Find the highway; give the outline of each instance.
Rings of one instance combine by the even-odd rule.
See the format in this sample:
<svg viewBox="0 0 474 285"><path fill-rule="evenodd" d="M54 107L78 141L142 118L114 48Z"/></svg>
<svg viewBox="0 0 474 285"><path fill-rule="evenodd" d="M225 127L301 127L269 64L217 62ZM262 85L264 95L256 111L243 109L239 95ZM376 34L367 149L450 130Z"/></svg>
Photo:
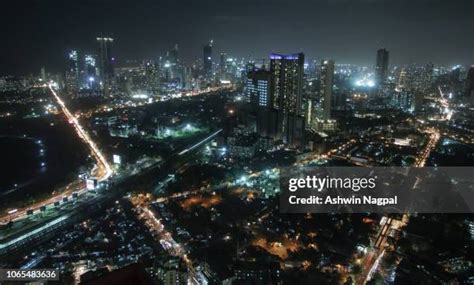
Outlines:
<svg viewBox="0 0 474 285"><path fill-rule="evenodd" d="M92 154L96 158L100 171L99 169L100 176L97 177L99 181L103 181L108 179L113 173L112 169L110 165L107 161L104 156L88 134L80 124L78 120L67 108L64 102L57 94L54 90L50 84L48 87L55 98L57 102L60 106L63 112L69 121L74 127L77 133L82 140L88 145L90 149Z"/></svg>
<svg viewBox="0 0 474 285"><path fill-rule="evenodd" d="M83 127L82 127L77 119L68 109L64 102L50 85L44 87L49 88L53 96L56 100L62 111L70 123L74 128L77 134L85 144L89 147L91 154L97 162L98 167L95 174L99 182L107 180L113 173L113 171L110 165L95 143L90 137ZM47 199L31 205L21 208L12 210L0 217L0 222L4 224L13 221L17 221L26 217L29 211L34 212L38 211L43 207L47 207L52 205L56 202L63 200L63 198L70 196L74 193L80 195L87 191L84 183L80 183L76 182L71 183L60 192Z"/></svg>
<svg viewBox="0 0 474 285"><path fill-rule="evenodd" d="M49 222L45 221L31 227L31 229L20 230L10 237L4 237L0 242L0 255L8 252L13 249L18 248L18 245L22 245L22 248L28 248L23 246L44 235L41 233L50 231L58 227L63 227L84 219L89 216L98 211L104 205L136 187L137 183L142 183L145 181L151 182L150 186L152 190L159 180L158 186L168 182L171 174L174 174L189 161L193 159L195 151L206 144L200 143L203 141L209 141L209 136L199 142L199 147L194 147L184 155L172 154L169 158L142 169L138 172L124 173L114 177L111 181L110 187L111 191L104 189L99 189L99 194L94 194L86 190L80 199L75 199L72 204L71 199L61 203L57 209L54 203L47 207L47 211L54 211L51 213L56 213L54 219ZM213 138L220 132L215 132ZM193 144L189 149L197 144Z"/></svg>

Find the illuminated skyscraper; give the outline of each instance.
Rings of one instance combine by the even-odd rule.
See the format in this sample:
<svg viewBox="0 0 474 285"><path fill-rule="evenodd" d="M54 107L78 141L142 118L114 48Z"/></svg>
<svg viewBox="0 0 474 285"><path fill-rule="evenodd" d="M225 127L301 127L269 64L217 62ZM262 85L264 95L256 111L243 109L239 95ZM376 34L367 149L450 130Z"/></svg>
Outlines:
<svg viewBox="0 0 474 285"><path fill-rule="evenodd" d="M96 87L97 85L97 73L96 60L95 56L91 55L85 55L84 58L84 68L85 78L87 86L91 89Z"/></svg>
<svg viewBox="0 0 474 285"><path fill-rule="evenodd" d="M261 69L263 70L254 70L250 71L247 75L247 80L245 84L245 96L247 101L251 102L253 106L257 106L260 108L270 108L270 87L271 75L269 71Z"/></svg>
<svg viewBox="0 0 474 285"><path fill-rule="evenodd" d="M98 59L99 75L105 87L106 86L110 85L112 80L114 76L114 58L112 54L112 47L114 39L109 37L97 37L98 49Z"/></svg>
<svg viewBox="0 0 474 285"><path fill-rule="evenodd" d="M245 100L251 104L253 112L255 112L257 120L257 133L262 137L277 139L281 136L278 131L278 111L271 106L271 87L272 75L270 71L264 68L258 69L253 64L247 66L248 70L244 82L244 92Z"/></svg>
<svg viewBox="0 0 474 285"><path fill-rule="evenodd" d="M326 120L331 120L331 104L333 84L334 70L334 61L330 60L324 60L321 62L320 81L320 96L323 110L321 119Z"/></svg>
<svg viewBox="0 0 474 285"><path fill-rule="evenodd" d="M163 65L159 64L155 67L158 71L158 73L162 71L164 72L164 77L166 81L174 80L179 78L181 83L183 83L183 76L182 74L183 70L180 65L179 62L179 51L178 44L175 44L173 48L167 52L167 55Z"/></svg>
<svg viewBox="0 0 474 285"><path fill-rule="evenodd" d="M302 112L302 95L303 79L304 57L304 53L300 53L296 54L284 55L275 54L271 54L270 71L272 75L272 80L271 89L272 99L271 106L276 109L281 111L286 114L291 114L300 115Z"/></svg>
<svg viewBox="0 0 474 285"><path fill-rule="evenodd" d="M159 73L158 64L157 64L153 61L148 61L143 64L143 68L145 72L146 82L146 89L151 92L157 92L159 89Z"/></svg>
<svg viewBox="0 0 474 285"><path fill-rule="evenodd" d="M68 55L68 71L78 77L79 73L78 54L79 53L75 50L71 50Z"/></svg>
<svg viewBox="0 0 474 285"><path fill-rule="evenodd" d="M377 52L376 64L375 71L375 83L378 88L380 88L386 81L388 74L389 57L389 53L385 48L383 49L379 49Z"/></svg>
<svg viewBox="0 0 474 285"><path fill-rule="evenodd" d="M84 57L85 71L86 75L91 76L96 76L96 60L94 56L92 55L85 55Z"/></svg>
<svg viewBox="0 0 474 285"><path fill-rule="evenodd" d="M226 53L221 53L220 55L219 72L220 79L223 80L227 79L226 76L226 71L227 73L226 67L227 63L226 65L227 56Z"/></svg>
<svg viewBox="0 0 474 285"><path fill-rule="evenodd" d="M66 75L65 73L65 78L66 90L69 96L75 96L79 88L79 73L78 54L76 50L71 50L68 55L67 68Z"/></svg>
<svg viewBox="0 0 474 285"><path fill-rule="evenodd" d="M213 40L212 40L208 43L210 44L205 45L203 49L203 66L204 74L209 75L212 73L212 54Z"/></svg>
<svg viewBox="0 0 474 285"><path fill-rule="evenodd" d="M302 102L302 94L304 70L304 53L298 53L296 54L283 55L277 54L271 54L270 59L271 85L270 86L271 90L270 103L270 107L278 111L278 132L285 143L295 146L302 146L303 142L304 120L302 115L303 111Z"/></svg>
<svg viewBox="0 0 474 285"><path fill-rule="evenodd" d="M400 92L406 88L407 84L407 71L405 67L403 67L400 72L397 83L395 90L395 91Z"/></svg>

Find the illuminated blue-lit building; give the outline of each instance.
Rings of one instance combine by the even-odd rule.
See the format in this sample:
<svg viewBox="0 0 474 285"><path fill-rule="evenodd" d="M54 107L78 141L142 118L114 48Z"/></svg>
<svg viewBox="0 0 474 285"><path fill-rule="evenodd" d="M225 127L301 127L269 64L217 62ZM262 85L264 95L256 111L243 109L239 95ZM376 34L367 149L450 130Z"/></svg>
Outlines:
<svg viewBox="0 0 474 285"><path fill-rule="evenodd" d="M296 54L283 55L277 54L270 54L270 71L272 76L271 87L272 99L271 106L276 109L281 111L285 114L302 115L302 95L304 66L304 53L298 53Z"/></svg>
<svg viewBox="0 0 474 285"><path fill-rule="evenodd" d="M302 93L303 87L304 65L304 53L296 53L287 55L277 54L270 54L270 71L271 75L270 92L270 105L272 109L277 110L278 117L277 126L277 135L287 144L296 147L303 147L303 137L305 126L305 121L303 115Z"/></svg>

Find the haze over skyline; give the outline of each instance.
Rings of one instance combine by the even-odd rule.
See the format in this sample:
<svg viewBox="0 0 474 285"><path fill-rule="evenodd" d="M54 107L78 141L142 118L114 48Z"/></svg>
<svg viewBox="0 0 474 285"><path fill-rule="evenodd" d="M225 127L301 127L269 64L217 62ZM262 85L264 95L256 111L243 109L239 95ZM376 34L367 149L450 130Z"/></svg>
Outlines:
<svg viewBox="0 0 474 285"><path fill-rule="evenodd" d="M304 52L307 59L333 58L337 63L351 63L374 67L376 49L386 47L391 53L390 64L424 63L430 62L449 65L474 63L474 23L471 13L474 9L474 1L412 0L334 0L299 0L219 1L215 0L195 1L182 0L174 1L114 1L110 0L62 1L21 0L5 4L1 18L4 40L0 46L0 75L36 73L43 66L54 72L63 70L68 49L77 49L83 52L96 53L96 36L103 34L115 37L114 53L119 63L126 59L154 59L163 54L175 44L179 43L180 57L187 62L202 57L202 47L210 38L215 41L214 61L218 61L218 53L225 52L230 56L259 59L268 57L269 53Z"/></svg>

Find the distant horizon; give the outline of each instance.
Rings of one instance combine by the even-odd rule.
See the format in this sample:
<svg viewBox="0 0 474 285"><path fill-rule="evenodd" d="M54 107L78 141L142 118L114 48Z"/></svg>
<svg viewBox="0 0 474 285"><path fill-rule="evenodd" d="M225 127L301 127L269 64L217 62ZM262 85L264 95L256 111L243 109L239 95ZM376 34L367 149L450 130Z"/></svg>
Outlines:
<svg viewBox="0 0 474 285"><path fill-rule="evenodd" d="M374 57L373 62L363 63L359 63L355 60L351 62L346 61L344 62L339 61L333 57L310 57L305 51L285 52L267 52L266 57L246 56L236 56L229 51L216 51L215 46L213 49L213 63L218 64L220 53L224 52L228 57L247 61L255 61L264 60L269 63L271 54L280 54L284 55L296 53L303 53L305 57L305 64L310 64L315 61L319 63L322 60L333 60L336 66L339 65L349 65L368 68L374 68L375 64L375 60L376 50L374 50ZM474 63L464 63L460 62L446 63L438 63L434 61L430 61L422 62L416 61L401 63L392 63L392 51L388 48L390 59L389 68L398 67L404 67L412 65L421 66L431 63L435 66L440 67L452 68L459 65L460 66L469 69L470 67L474 67ZM13 73L0 73L0 76L27 76L39 73L43 67L46 72L55 74L64 72L67 60L66 56L64 56L62 66L55 66L52 68L47 65L38 66L35 70L26 71L22 73L20 71ZM137 62L151 60L157 61L161 57L166 57L166 51L153 57L145 57L141 58L130 56L122 58L115 56L117 64L115 66L120 68L125 66L126 62L137 61ZM79 54L79 61L82 62L85 54L97 55L97 53L76 49ZM185 65L189 65L198 60L202 60L202 56L198 57L191 59L179 59ZM66 55L69 51L75 49L68 49L62 54Z"/></svg>

